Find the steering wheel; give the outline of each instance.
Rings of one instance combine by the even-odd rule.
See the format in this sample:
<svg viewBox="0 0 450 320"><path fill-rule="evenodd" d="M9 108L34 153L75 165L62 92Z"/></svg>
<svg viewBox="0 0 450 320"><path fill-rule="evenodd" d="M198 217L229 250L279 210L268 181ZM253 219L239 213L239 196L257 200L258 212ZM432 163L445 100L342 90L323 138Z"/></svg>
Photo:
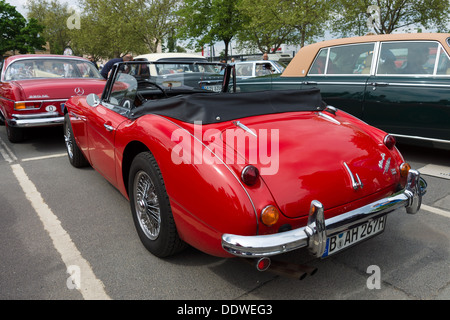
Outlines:
<svg viewBox="0 0 450 320"><path fill-rule="evenodd" d="M154 82L151 81L147 79L139 79L138 82L138 87L140 83L146 83L151 85L155 87L161 91L167 99L168 96L166 92L163 88L164 87L162 87Z"/></svg>

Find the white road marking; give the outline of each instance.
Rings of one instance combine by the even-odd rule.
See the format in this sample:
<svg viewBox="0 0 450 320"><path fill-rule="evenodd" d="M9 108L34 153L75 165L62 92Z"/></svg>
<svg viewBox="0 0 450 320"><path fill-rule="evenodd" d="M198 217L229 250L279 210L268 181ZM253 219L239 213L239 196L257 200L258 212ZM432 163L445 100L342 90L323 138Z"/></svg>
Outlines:
<svg viewBox="0 0 450 320"><path fill-rule="evenodd" d="M80 284L78 289L82 295L84 299L93 300L107 300L111 299L105 291L103 283L95 275L88 261L84 259L68 234L61 225L60 221L45 202L36 187L26 174L21 165L17 164L11 165L12 170L24 192L26 197L31 203L52 240L54 246L59 253L68 270L73 266L79 267L80 273Z"/></svg>
<svg viewBox="0 0 450 320"><path fill-rule="evenodd" d="M438 165L429 164L417 170L421 173L420 174L433 176L450 180L450 167L446 166L442 166Z"/></svg>
<svg viewBox="0 0 450 320"><path fill-rule="evenodd" d="M67 153L60 153L58 154L54 154L43 156L27 158L21 159L22 162L33 161L47 159L61 157L67 156Z"/></svg>
<svg viewBox="0 0 450 320"><path fill-rule="evenodd" d="M5 160L6 161L9 163L13 163L13 162L17 161L17 157L14 154L2 139L0 137L0 153Z"/></svg>
<svg viewBox="0 0 450 320"><path fill-rule="evenodd" d="M427 205L422 204L420 208L430 212L440 215L445 217L450 218L450 212L437 208L432 207Z"/></svg>

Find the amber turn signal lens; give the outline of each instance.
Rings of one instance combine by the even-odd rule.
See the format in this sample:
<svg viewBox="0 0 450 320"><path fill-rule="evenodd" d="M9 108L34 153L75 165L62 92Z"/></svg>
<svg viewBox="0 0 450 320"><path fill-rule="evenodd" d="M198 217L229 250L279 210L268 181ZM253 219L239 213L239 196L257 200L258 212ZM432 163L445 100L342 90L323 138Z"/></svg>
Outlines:
<svg viewBox="0 0 450 320"><path fill-rule="evenodd" d="M20 103L15 103L15 107L14 105L15 110L21 110L26 109L26 104L23 102L18 102Z"/></svg>
<svg viewBox="0 0 450 320"><path fill-rule="evenodd" d="M262 221L264 225L269 226L269 227L277 223L280 215L278 209L274 206L273 205L269 205L262 210L261 215L261 221Z"/></svg>
<svg viewBox="0 0 450 320"><path fill-rule="evenodd" d="M407 177L410 169L411 169L411 166L407 163L402 163L400 166L400 173L401 177Z"/></svg>

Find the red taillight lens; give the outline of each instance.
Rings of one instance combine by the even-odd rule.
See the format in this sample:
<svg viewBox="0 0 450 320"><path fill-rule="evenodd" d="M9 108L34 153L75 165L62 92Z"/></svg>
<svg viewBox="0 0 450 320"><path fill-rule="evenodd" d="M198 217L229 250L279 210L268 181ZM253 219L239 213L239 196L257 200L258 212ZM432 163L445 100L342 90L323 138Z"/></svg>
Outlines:
<svg viewBox="0 0 450 320"><path fill-rule="evenodd" d="M266 271L270 266L271 262L270 258L266 257L265 257L258 259L256 265L257 270L262 271Z"/></svg>
<svg viewBox="0 0 450 320"><path fill-rule="evenodd" d="M395 137L392 137L394 136L388 134L384 139L384 143L388 149L392 150L394 147L396 143L396 141Z"/></svg>
<svg viewBox="0 0 450 320"><path fill-rule="evenodd" d="M259 171L256 167L252 165L248 165L242 170L241 177L242 180L246 185L251 186L255 185L258 181L259 177Z"/></svg>

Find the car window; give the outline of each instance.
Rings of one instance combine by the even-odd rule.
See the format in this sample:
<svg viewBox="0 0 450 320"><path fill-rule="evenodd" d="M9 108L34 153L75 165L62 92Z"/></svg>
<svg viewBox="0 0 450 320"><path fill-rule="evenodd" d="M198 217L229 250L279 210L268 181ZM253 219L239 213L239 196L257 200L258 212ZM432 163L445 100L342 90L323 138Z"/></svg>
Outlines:
<svg viewBox="0 0 450 320"><path fill-rule="evenodd" d="M138 83L135 77L123 72L119 72L116 76L111 92L109 102L114 105L123 107L127 109L132 109L134 106L134 101L136 97L137 91Z"/></svg>
<svg viewBox="0 0 450 320"><path fill-rule="evenodd" d="M309 74L316 75L324 75L325 73L326 64L328 55L328 48L324 49L321 49L314 62L309 72Z"/></svg>
<svg viewBox="0 0 450 320"><path fill-rule="evenodd" d="M253 63L239 63L241 64L236 64L236 76L247 76L251 77L252 75L252 69Z"/></svg>
<svg viewBox="0 0 450 320"><path fill-rule="evenodd" d="M370 74L374 49L374 43L369 43L363 44L338 46L324 49L321 49L310 70L309 74L338 75L349 75Z"/></svg>
<svg viewBox="0 0 450 320"><path fill-rule="evenodd" d="M96 78L100 79L102 78L100 74L90 62L86 61L70 59L22 59L14 62L9 65L6 71L5 76L5 81L41 78Z"/></svg>
<svg viewBox="0 0 450 320"><path fill-rule="evenodd" d="M445 51L440 45L439 47L439 58L437 62L437 66L436 75L450 75L450 61L449 57Z"/></svg>
<svg viewBox="0 0 450 320"><path fill-rule="evenodd" d="M378 63L377 74L382 75L433 75L437 61L439 46L438 42L424 41L408 42L394 42L382 43Z"/></svg>
<svg viewBox="0 0 450 320"><path fill-rule="evenodd" d="M255 75L258 76L270 75L271 74L275 71L270 62L266 63L256 63L255 70Z"/></svg>
<svg viewBox="0 0 450 320"><path fill-rule="evenodd" d="M282 73L285 69L285 67L280 63L276 61L272 61L272 62L276 67L277 69L278 67L279 73ZM277 72L278 74L278 71Z"/></svg>

